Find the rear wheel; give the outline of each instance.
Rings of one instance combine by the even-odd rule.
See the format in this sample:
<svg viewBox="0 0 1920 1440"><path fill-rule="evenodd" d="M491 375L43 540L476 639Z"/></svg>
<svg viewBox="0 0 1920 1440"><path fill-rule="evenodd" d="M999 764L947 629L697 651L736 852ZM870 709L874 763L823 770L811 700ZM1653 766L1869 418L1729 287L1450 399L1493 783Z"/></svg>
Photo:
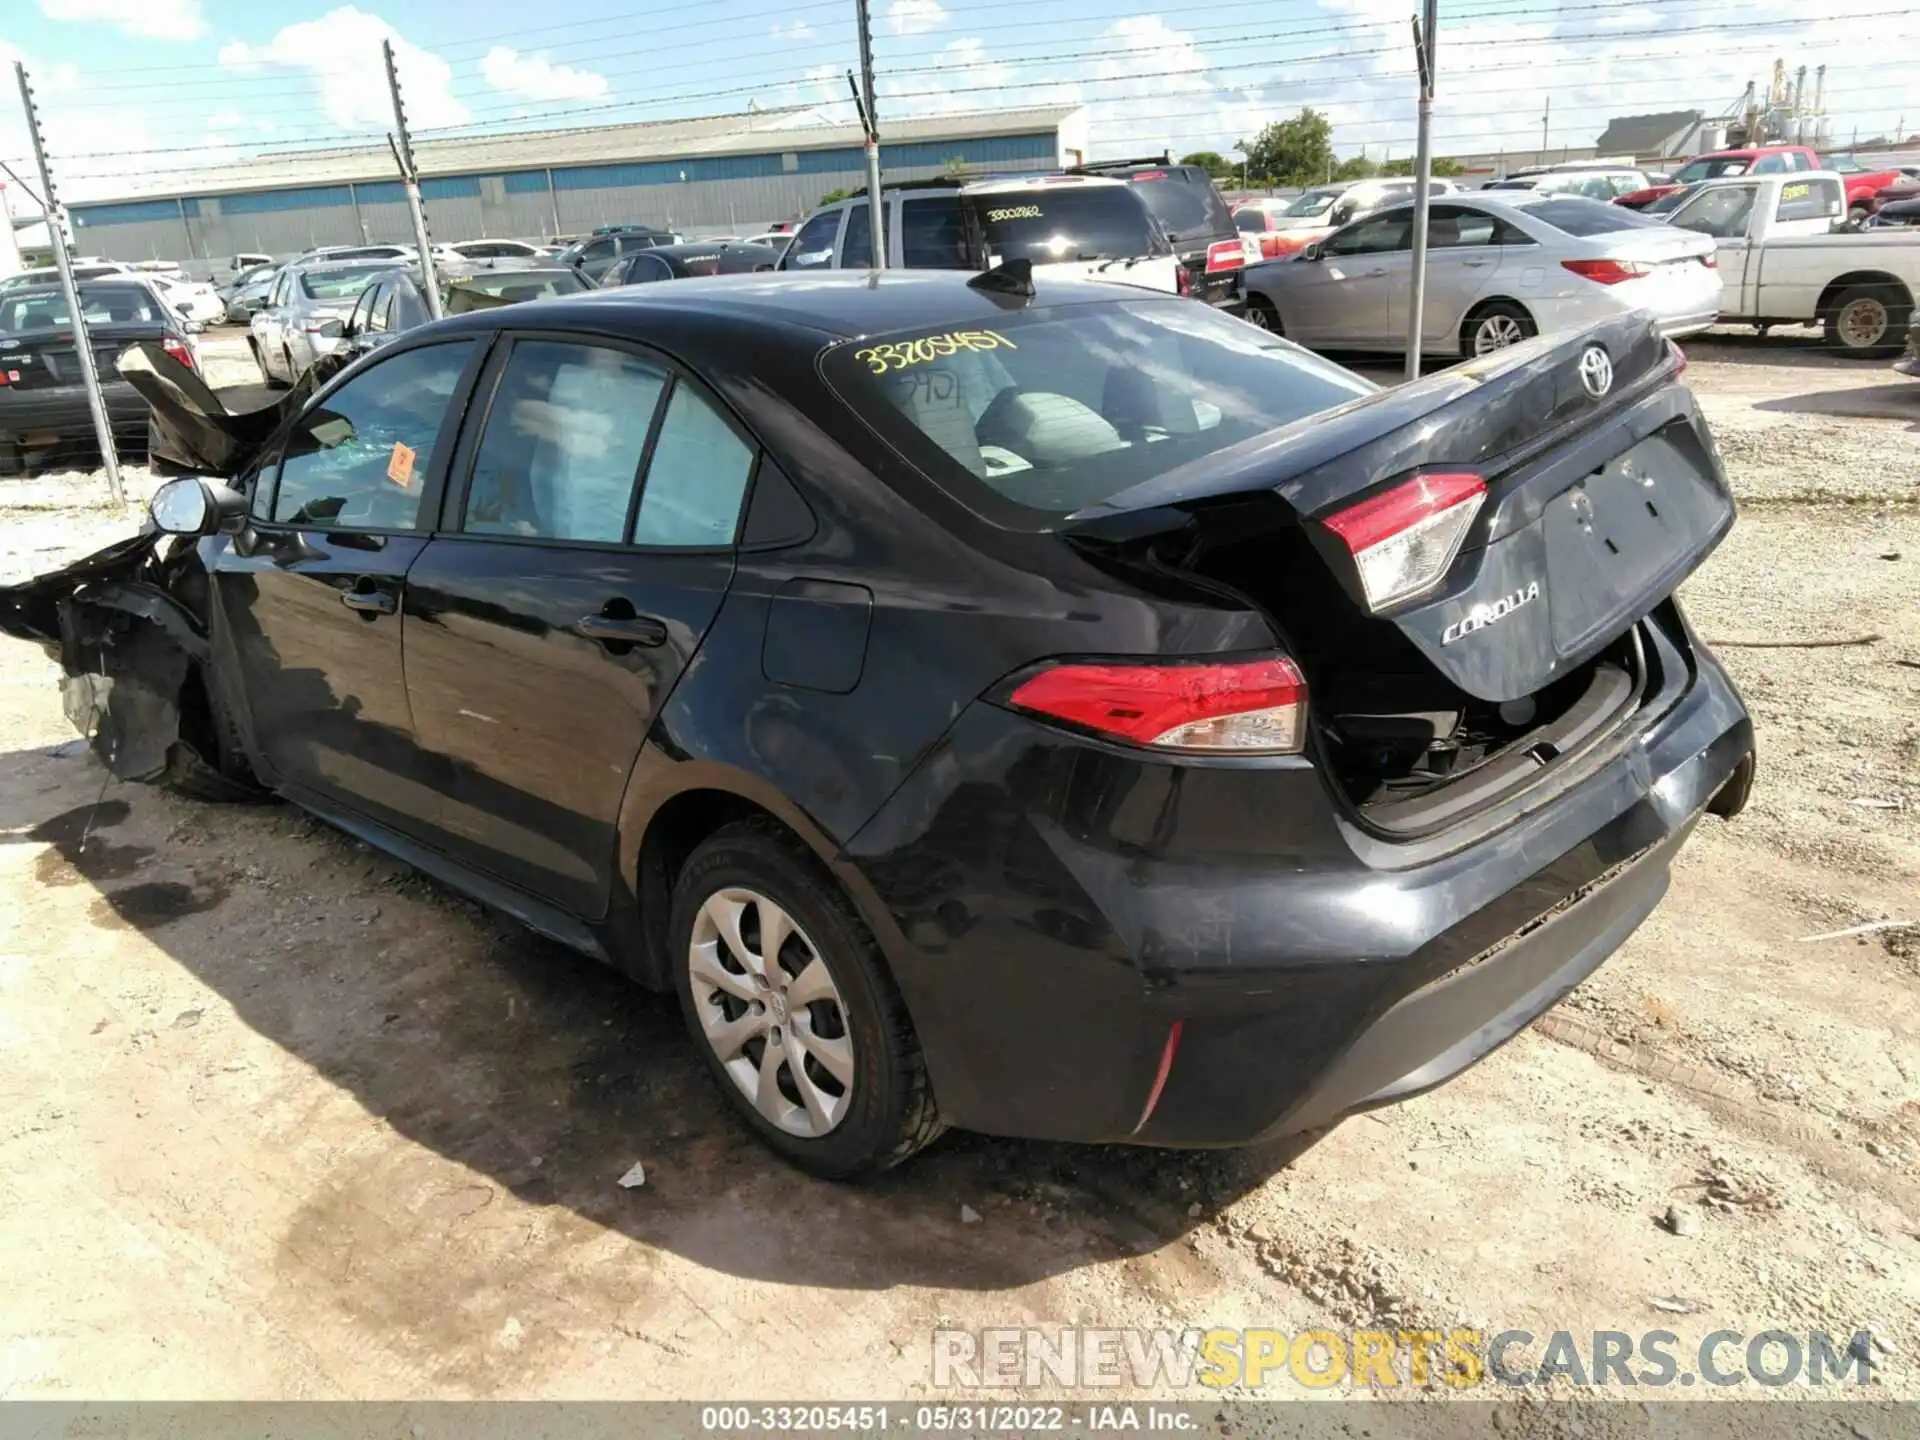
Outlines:
<svg viewBox="0 0 1920 1440"><path fill-rule="evenodd" d="M800 1167L827 1178L850 1178L894 1166L934 1139L943 1129L910 1020L871 934L817 861L770 821L745 821L719 829L692 854L675 884L670 937L677 989L693 1041L729 1101L766 1144Z"/></svg>
<svg viewBox="0 0 1920 1440"><path fill-rule="evenodd" d="M1284 328L1276 310L1271 301L1262 295L1251 294L1246 297L1244 318L1251 324L1275 334L1284 335Z"/></svg>
<svg viewBox="0 0 1920 1440"><path fill-rule="evenodd" d="M1876 359L1896 354L1902 346L1912 306L1907 296L1893 285L1852 285L1834 296L1825 314L1825 341L1829 347L1855 358Z"/></svg>
<svg viewBox="0 0 1920 1440"><path fill-rule="evenodd" d="M1530 314L1519 303L1503 300L1494 300L1477 307L1463 322L1460 339L1460 349L1467 358L1487 355L1537 335L1537 328Z"/></svg>

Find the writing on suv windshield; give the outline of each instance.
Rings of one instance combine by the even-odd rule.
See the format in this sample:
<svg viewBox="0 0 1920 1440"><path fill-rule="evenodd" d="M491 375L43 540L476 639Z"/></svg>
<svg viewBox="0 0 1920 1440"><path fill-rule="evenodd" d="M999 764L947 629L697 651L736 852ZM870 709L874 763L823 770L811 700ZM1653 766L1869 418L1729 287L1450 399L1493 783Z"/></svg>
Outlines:
<svg viewBox="0 0 1920 1440"><path fill-rule="evenodd" d="M968 197L989 251L1000 262L1024 258L1036 264L1143 257L1169 253L1140 199L1122 185L1079 188L1036 189Z"/></svg>
<svg viewBox="0 0 1920 1440"><path fill-rule="evenodd" d="M1034 310L997 319L991 328L926 328L846 342L827 351L824 371L838 393L879 433L964 504L991 506L993 497L1044 517L1071 514L1182 467L1201 465L1231 447L1373 391L1370 383L1243 322L1186 301L1151 299Z"/></svg>

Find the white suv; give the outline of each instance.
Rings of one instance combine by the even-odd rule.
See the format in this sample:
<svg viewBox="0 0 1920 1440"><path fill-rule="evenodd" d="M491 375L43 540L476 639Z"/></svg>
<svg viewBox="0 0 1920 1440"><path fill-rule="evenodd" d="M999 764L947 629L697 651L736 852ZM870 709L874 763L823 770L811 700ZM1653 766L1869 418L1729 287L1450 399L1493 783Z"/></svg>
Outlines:
<svg viewBox="0 0 1920 1440"><path fill-rule="evenodd" d="M1134 190L1121 179L1057 174L994 180L909 182L883 188L889 267L984 270L1014 259L1031 260L1036 280L1052 275L1128 284L1178 294L1177 262L1163 230ZM797 231L778 268L791 271L870 266L871 240L868 199L863 195L820 208Z"/></svg>

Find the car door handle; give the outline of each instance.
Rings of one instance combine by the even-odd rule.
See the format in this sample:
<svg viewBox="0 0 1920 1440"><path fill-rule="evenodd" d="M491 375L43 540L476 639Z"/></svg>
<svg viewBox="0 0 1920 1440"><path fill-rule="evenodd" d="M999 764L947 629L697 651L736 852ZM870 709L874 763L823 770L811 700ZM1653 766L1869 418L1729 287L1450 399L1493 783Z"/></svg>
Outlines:
<svg viewBox="0 0 1920 1440"><path fill-rule="evenodd" d="M367 616L394 614L398 609L398 597L391 591L379 588L371 581L363 579L356 581L354 588L340 594L341 603L350 609Z"/></svg>
<svg viewBox="0 0 1920 1440"><path fill-rule="evenodd" d="M1365 272L1367 276L1371 278L1384 277L1388 272L1385 267L1380 267Z"/></svg>
<svg viewBox="0 0 1920 1440"><path fill-rule="evenodd" d="M1492 262L1483 259L1466 259L1461 262L1466 268L1483 268Z"/></svg>
<svg viewBox="0 0 1920 1440"><path fill-rule="evenodd" d="M576 633L601 643L616 643L654 647L664 644L669 636L667 626L659 620L649 616L610 614L604 612L581 617L574 626Z"/></svg>

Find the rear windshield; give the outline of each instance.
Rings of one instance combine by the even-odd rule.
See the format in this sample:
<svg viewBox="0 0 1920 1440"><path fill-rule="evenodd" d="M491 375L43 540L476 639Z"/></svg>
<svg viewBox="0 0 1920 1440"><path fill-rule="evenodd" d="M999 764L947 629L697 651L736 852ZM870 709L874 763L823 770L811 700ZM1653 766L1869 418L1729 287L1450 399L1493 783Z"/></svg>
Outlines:
<svg viewBox="0 0 1920 1440"><path fill-rule="evenodd" d="M84 285L79 286L83 317L88 324L159 324L162 318L153 293L141 285ZM0 301L0 332L15 333L71 325L70 311L63 295L56 291L16 295Z"/></svg>
<svg viewBox="0 0 1920 1440"><path fill-rule="evenodd" d="M1129 182L1170 235L1185 238L1230 232L1235 228L1231 213L1210 182L1203 177L1185 177L1178 171L1145 172L1129 177Z"/></svg>
<svg viewBox="0 0 1920 1440"><path fill-rule="evenodd" d="M965 197L997 263L1024 258L1037 264L1066 261L1128 258L1167 253L1165 242L1157 234L1143 202L1127 186L1101 186L1042 188Z"/></svg>
<svg viewBox="0 0 1920 1440"><path fill-rule="evenodd" d="M581 293L594 287L572 269L496 271L461 277L449 282L445 291L484 295L511 303Z"/></svg>
<svg viewBox="0 0 1920 1440"><path fill-rule="evenodd" d="M1656 226L1661 224L1627 208L1584 198L1564 196L1525 206L1525 214L1567 234L1577 236L1591 236L1632 229Z"/></svg>
<svg viewBox="0 0 1920 1440"><path fill-rule="evenodd" d="M917 330L845 342L826 352L823 369L836 391L882 435L937 483L973 508L991 508L994 500L1023 508L1036 528L1179 468L1206 464L1211 456L1300 419L1373 392L1370 382L1243 322L1185 300L1144 298L1008 314L985 329Z"/></svg>
<svg viewBox="0 0 1920 1440"><path fill-rule="evenodd" d="M1330 210L1343 192L1338 190L1308 190L1290 203L1282 213L1290 217L1308 217L1318 215Z"/></svg>
<svg viewBox="0 0 1920 1440"><path fill-rule="evenodd" d="M307 297L320 300L337 300L357 297L375 275L386 273L393 268L390 264L370 264L349 269L302 273L300 277L301 288Z"/></svg>

